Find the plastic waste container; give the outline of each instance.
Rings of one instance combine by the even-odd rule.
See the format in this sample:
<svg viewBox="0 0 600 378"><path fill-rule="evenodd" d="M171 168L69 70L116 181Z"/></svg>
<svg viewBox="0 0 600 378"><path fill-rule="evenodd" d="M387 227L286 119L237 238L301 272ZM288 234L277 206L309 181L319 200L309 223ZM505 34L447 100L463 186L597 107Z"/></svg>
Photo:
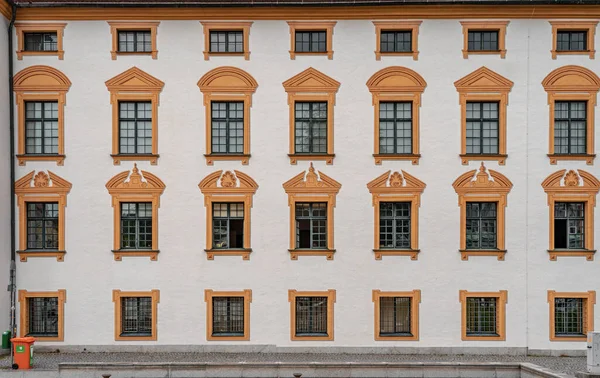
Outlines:
<svg viewBox="0 0 600 378"><path fill-rule="evenodd" d="M9 349L10 347L11 331L9 330L2 332L2 343L1 348L4 349Z"/></svg>
<svg viewBox="0 0 600 378"><path fill-rule="evenodd" d="M33 346L35 341L35 337L24 337L20 338L12 338L11 340L14 350L14 361L13 368L18 369L30 369L33 364Z"/></svg>

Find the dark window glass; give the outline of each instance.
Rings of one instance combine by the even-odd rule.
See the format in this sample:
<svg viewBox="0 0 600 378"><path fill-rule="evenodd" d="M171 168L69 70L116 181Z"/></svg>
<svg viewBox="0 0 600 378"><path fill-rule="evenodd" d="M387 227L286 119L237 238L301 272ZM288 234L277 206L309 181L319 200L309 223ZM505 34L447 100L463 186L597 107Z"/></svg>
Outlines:
<svg viewBox="0 0 600 378"><path fill-rule="evenodd" d="M123 297L121 300L121 336L152 336L152 297Z"/></svg>
<svg viewBox="0 0 600 378"><path fill-rule="evenodd" d="M295 102L295 153L327 153L327 102Z"/></svg>
<svg viewBox="0 0 600 378"><path fill-rule="evenodd" d="M319 249L327 249L327 203L296 203L296 248Z"/></svg>
<svg viewBox="0 0 600 378"><path fill-rule="evenodd" d="M468 102L466 105L466 154L498 154L499 136L499 124L498 103L494 102Z"/></svg>
<svg viewBox="0 0 600 378"><path fill-rule="evenodd" d="M586 109L587 105L586 101L572 102L560 102L555 102L554 127L554 150L555 154L585 154L587 146L586 141L587 113Z"/></svg>
<svg viewBox="0 0 600 378"><path fill-rule="evenodd" d="M466 312L466 334L469 336L498 336L497 331L497 298L489 297L469 297L467 299Z"/></svg>
<svg viewBox="0 0 600 378"><path fill-rule="evenodd" d="M295 31L295 52L327 52L327 36L326 31Z"/></svg>
<svg viewBox="0 0 600 378"><path fill-rule="evenodd" d="M380 52L412 52L412 35L411 31L382 31L380 38Z"/></svg>
<svg viewBox="0 0 600 378"><path fill-rule="evenodd" d="M57 46L58 42L57 33L47 32L42 33L24 33L24 51L59 51Z"/></svg>
<svg viewBox="0 0 600 378"><path fill-rule="evenodd" d="M557 31L557 42L556 51L587 51L587 31Z"/></svg>
<svg viewBox="0 0 600 378"><path fill-rule="evenodd" d="M554 249L583 249L585 236L585 204L577 202L555 202Z"/></svg>
<svg viewBox="0 0 600 378"><path fill-rule="evenodd" d="M151 33L149 30L143 31L137 31L130 30L126 31L118 31L118 52L152 52L152 46Z"/></svg>
<svg viewBox="0 0 600 378"><path fill-rule="evenodd" d="M581 298L555 298L554 310L555 312L555 336L585 336L584 323L584 300Z"/></svg>
<svg viewBox="0 0 600 378"><path fill-rule="evenodd" d="M412 154L412 102L381 102L379 113L379 142L381 154Z"/></svg>
<svg viewBox="0 0 600 378"><path fill-rule="evenodd" d="M239 53L244 53L243 38L243 31L210 31L210 52L214 52L218 53L222 52Z"/></svg>
<svg viewBox="0 0 600 378"><path fill-rule="evenodd" d="M152 154L152 106L151 102L119 102L119 154Z"/></svg>
<svg viewBox="0 0 600 378"><path fill-rule="evenodd" d="M26 146L25 150L26 154L58 154L58 102L25 102L25 141Z"/></svg>
<svg viewBox="0 0 600 378"><path fill-rule="evenodd" d="M407 297L380 297L380 336L412 336L411 329L411 298Z"/></svg>
<svg viewBox="0 0 600 378"><path fill-rule="evenodd" d="M244 297L213 297L213 307L212 322L213 320L212 333L213 336L244 336Z"/></svg>
<svg viewBox="0 0 600 378"><path fill-rule="evenodd" d="M58 250L58 203L27 203L27 249L33 249Z"/></svg>
<svg viewBox="0 0 600 378"><path fill-rule="evenodd" d="M495 249L497 236L497 210L496 212L497 203L493 202L468 202L466 205L466 249Z"/></svg>
<svg viewBox="0 0 600 378"><path fill-rule="evenodd" d="M327 336L327 297L296 297L296 317L295 332L297 336Z"/></svg>
<svg viewBox="0 0 600 378"><path fill-rule="evenodd" d="M213 248L224 249L243 248L244 232L244 203L213 203Z"/></svg>
<svg viewBox="0 0 600 378"><path fill-rule="evenodd" d="M499 51L498 42L498 31L468 31L468 51Z"/></svg>
<svg viewBox="0 0 600 378"><path fill-rule="evenodd" d="M212 153L225 154L239 154L243 153L244 139L244 102L211 102L211 117L212 139Z"/></svg>
<svg viewBox="0 0 600 378"><path fill-rule="evenodd" d="M380 248L411 249L411 202L405 202L391 203L387 202L380 202Z"/></svg>
<svg viewBox="0 0 600 378"><path fill-rule="evenodd" d="M58 297L33 297L27 299L28 303L28 332L26 336L53 337L58 337Z"/></svg>
<svg viewBox="0 0 600 378"><path fill-rule="evenodd" d="M134 203L123 203L121 205L121 249L148 249L152 248L152 203L148 202Z"/></svg>

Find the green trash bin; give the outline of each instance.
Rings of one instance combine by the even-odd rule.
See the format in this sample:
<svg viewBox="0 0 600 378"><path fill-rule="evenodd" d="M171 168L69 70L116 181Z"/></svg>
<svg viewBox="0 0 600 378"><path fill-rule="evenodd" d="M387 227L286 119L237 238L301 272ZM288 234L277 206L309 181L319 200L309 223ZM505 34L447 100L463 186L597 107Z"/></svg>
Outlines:
<svg viewBox="0 0 600 378"><path fill-rule="evenodd" d="M1 348L4 349L10 349L10 347L11 331L9 330L2 332L2 341Z"/></svg>

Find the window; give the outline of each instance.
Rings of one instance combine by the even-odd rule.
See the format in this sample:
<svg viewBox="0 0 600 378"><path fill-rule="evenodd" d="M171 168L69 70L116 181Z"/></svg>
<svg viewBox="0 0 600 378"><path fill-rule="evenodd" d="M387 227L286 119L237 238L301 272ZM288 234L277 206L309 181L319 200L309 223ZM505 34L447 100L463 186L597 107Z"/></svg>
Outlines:
<svg viewBox="0 0 600 378"><path fill-rule="evenodd" d="M211 104L212 120L211 124L212 130L212 152L217 153L230 154L243 153L244 141L244 102L213 102Z"/></svg>
<svg viewBox="0 0 600 378"><path fill-rule="evenodd" d="M20 337L32 336L36 338L36 342L41 341L64 341L64 304L66 301L66 292L64 289L53 292L30 292L26 290L19 290L18 295L20 306Z"/></svg>
<svg viewBox="0 0 600 378"><path fill-rule="evenodd" d="M552 48L551 52L553 60L557 58L557 55L588 55L590 59L595 59L595 49L594 44L595 36L595 32L598 21L549 21L552 27Z"/></svg>
<svg viewBox="0 0 600 378"><path fill-rule="evenodd" d="M336 298L336 294L335 290L331 290L318 292L299 292L295 290L289 290L289 297L291 316L291 341L297 341L306 340L306 341L329 340L334 340L333 329L333 308Z"/></svg>
<svg viewBox="0 0 600 378"><path fill-rule="evenodd" d="M295 102L295 154L304 153L327 153L327 102L316 102L312 103L302 102Z"/></svg>
<svg viewBox="0 0 600 378"><path fill-rule="evenodd" d="M236 56L234 55L244 56L245 60L249 60L250 56L249 41L250 28L253 22L200 22L203 26L204 40L204 59L209 60L211 56Z"/></svg>
<svg viewBox="0 0 600 378"><path fill-rule="evenodd" d="M484 30L482 31L469 30L468 35L468 52L479 51L498 51L498 31L489 30L487 31Z"/></svg>
<svg viewBox="0 0 600 378"><path fill-rule="evenodd" d="M59 60L64 60L63 40L64 30L67 24L65 23L44 23L16 22L15 27L17 39L17 59L22 60L25 55L36 55L57 56Z"/></svg>
<svg viewBox="0 0 600 378"><path fill-rule="evenodd" d="M230 249L243 248L244 232L243 233L244 219L244 203L213 203L213 249Z"/></svg>
<svg viewBox="0 0 600 378"><path fill-rule="evenodd" d="M420 294L420 290L415 290L408 292L383 292L379 290L373 290L373 300L375 308L375 340L382 341L419 341L419 306L421 299Z"/></svg>
<svg viewBox="0 0 600 378"><path fill-rule="evenodd" d="M466 59L473 54L498 54L503 60L506 55L506 48L505 43L506 35L506 31L509 21L497 21L461 21L463 33L463 58Z"/></svg>
<svg viewBox="0 0 600 378"><path fill-rule="evenodd" d="M409 249L411 245L410 235L411 237L410 225L411 221L410 217L411 209L411 202L379 202L380 210L380 226L379 230L380 236L380 243L379 248L402 249Z"/></svg>
<svg viewBox="0 0 600 378"><path fill-rule="evenodd" d="M148 249L152 248L152 203L148 202L140 203L135 203L121 202L121 249Z"/></svg>
<svg viewBox="0 0 600 378"><path fill-rule="evenodd" d="M112 41L111 58L115 61L118 55L150 55L153 59L157 59L158 50L157 49L157 29L161 22L114 22L108 21L111 29Z"/></svg>
<svg viewBox="0 0 600 378"><path fill-rule="evenodd" d="M476 341L504 341L506 338L506 322L505 309L507 301L507 291L503 290L496 292L469 292L462 289L459 294L462 310L462 340L465 341L471 340Z"/></svg>
<svg viewBox="0 0 600 378"><path fill-rule="evenodd" d="M467 102L466 107L466 154L498 154L499 141L498 134L499 130L498 103L480 102Z"/></svg>
<svg viewBox="0 0 600 378"><path fill-rule="evenodd" d="M420 26L423 21L372 21L375 27L376 39L376 46L375 50L376 60L381 60L381 56L412 56L414 61L418 59L418 35Z"/></svg>
<svg viewBox="0 0 600 378"><path fill-rule="evenodd" d="M209 290L205 290L205 300L207 304L207 340L212 341L250 341L250 304L252 300L252 291L248 289L241 291L224 292Z"/></svg>
<svg viewBox="0 0 600 378"><path fill-rule="evenodd" d="M585 342L587 339L587 332L594 330L594 313L593 308L596 301L596 295L595 291L581 292L556 292L553 290L548 290L548 297L550 321L550 341L578 341Z"/></svg>
<svg viewBox="0 0 600 378"><path fill-rule="evenodd" d="M119 102L119 154L152 154L152 106L151 102Z"/></svg>
<svg viewBox="0 0 600 378"><path fill-rule="evenodd" d="M493 202L466 202L466 249L496 249L497 235L497 203Z"/></svg>
<svg viewBox="0 0 600 378"><path fill-rule="evenodd" d="M296 217L296 249L327 249L327 203L303 203L297 202L295 211Z"/></svg>
<svg viewBox="0 0 600 378"><path fill-rule="evenodd" d="M560 31L560 29L557 33L557 44L556 51L585 51L587 48L587 31Z"/></svg>
<svg viewBox="0 0 600 378"><path fill-rule="evenodd" d="M50 51L54 52L58 51L58 38L57 33L53 32L41 33L35 33L31 32L29 33L24 33L25 41L25 47L24 51Z"/></svg>
<svg viewBox="0 0 600 378"><path fill-rule="evenodd" d="M113 301L115 304L115 341L157 341L157 308L160 293L159 290L153 290L146 292L124 292L120 290L113 290Z"/></svg>
<svg viewBox="0 0 600 378"><path fill-rule="evenodd" d="M29 101L25 103L25 131L26 139L25 144L26 150L26 154L58 154L58 102L35 102Z"/></svg>
<svg viewBox="0 0 600 378"><path fill-rule="evenodd" d="M329 60L333 59L333 52L332 41L333 29L337 22L288 22L290 29L291 41L290 56L293 61L297 55L327 55Z"/></svg>
<svg viewBox="0 0 600 378"><path fill-rule="evenodd" d="M379 139L379 154L408 154L412 153L412 102L381 102L379 105L380 110L379 121L379 128L380 132Z"/></svg>
<svg viewBox="0 0 600 378"><path fill-rule="evenodd" d="M585 203L577 202L555 202L554 207L555 211L554 224L555 222L554 243L555 249L584 249L585 227Z"/></svg>
<svg viewBox="0 0 600 378"><path fill-rule="evenodd" d="M382 31L381 33L380 50L382 53L391 52L412 52L412 35L411 31Z"/></svg>
<svg viewBox="0 0 600 378"><path fill-rule="evenodd" d="M587 112L586 109L586 102L570 102L558 101L555 103L554 136L554 154L586 154L586 121Z"/></svg>
<svg viewBox="0 0 600 378"><path fill-rule="evenodd" d="M40 250L58 250L58 241L59 203L49 203L27 202L27 249L31 250L35 249Z"/></svg>
<svg viewBox="0 0 600 378"><path fill-rule="evenodd" d="M239 53L243 53L244 48L243 41L243 31L210 31L210 52L213 53L226 52Z"/></svg>

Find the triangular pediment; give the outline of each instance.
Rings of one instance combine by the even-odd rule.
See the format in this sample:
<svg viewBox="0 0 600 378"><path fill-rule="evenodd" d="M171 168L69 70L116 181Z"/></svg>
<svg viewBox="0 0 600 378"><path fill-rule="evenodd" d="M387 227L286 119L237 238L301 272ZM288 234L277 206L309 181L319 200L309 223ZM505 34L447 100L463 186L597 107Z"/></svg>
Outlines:
<svg viewBox="0 0 600 378"><path fill-rule="evenodd" d="M304 171L295 176L282 185L287 193L302 192L327 193L337 193L341 187L340 183L319 171L316 171L311 163L308 171Z"/></svg>
<svg viewBox="0 0 600 378"><path fill-rule="evenodd" d="M105 82L107 88L111 91L115 90L122 91L158 91L162 90L164 83L158 79L134 66L126 71Z"/></svg>
<svg viewBox="0 0 600 378"><path fill-rule="evenodd" d="M162 193L166 186L158 177L146 171L140 171L135 163L131 172L127 171L122 172L114 176L106 185L106 187L111 194L124 191L133 193L142 192L157 192Z"/></svg>
<svg viewBox="0 0 600 378"><path fill-rule="evenodd" d="M286 92L337 92L337 91L341 83L330 77L311 67L294 76L283 83Z"/></svg>
<svg viewBox="0 0 600 378"><path fill-rule="evenodd" d="M202 193L226 193L230 194L235 193L255 193L258 187L256 181L249 176L237 170L231 171L225 171L219 170L208 175L198 185Z"/></svg>
<svg viewBox="0 0 600 378"><path fill-rule="evenodd" d="M422 192L426 186L426 184L420 180L404 171L397 172L393 172L390 170L376 178L366 185L371 193L400 193L405 192L409 193Z"/></svg>
<svg viewBox="0 0 600 378"><path fill-rule="evenodd" d="M508 92L513 87L514 83L510 80L484 66L455 82L454 85L460 93L464 91L468 92L472 91L483 92Z"/></svg>
<svg viewBox="0 0 600 378"><path fill-rule="evenodd" d="M600 78L592 71L584 67L573 65L568 65L557 69L548 74L542 82L542 84L546 91L567 91L590 92L597 92L600 88Z"/></svg>
<svg viewBox="0 0 600 378"><path fill-rule="evenodd" d="M29 192L30 193L44 192L51 193L68 193L72 187L72 184L66 180L50 171L46 172L42 171L36 172L32 171L15 182L15 191L17 194Z"/></svg>

